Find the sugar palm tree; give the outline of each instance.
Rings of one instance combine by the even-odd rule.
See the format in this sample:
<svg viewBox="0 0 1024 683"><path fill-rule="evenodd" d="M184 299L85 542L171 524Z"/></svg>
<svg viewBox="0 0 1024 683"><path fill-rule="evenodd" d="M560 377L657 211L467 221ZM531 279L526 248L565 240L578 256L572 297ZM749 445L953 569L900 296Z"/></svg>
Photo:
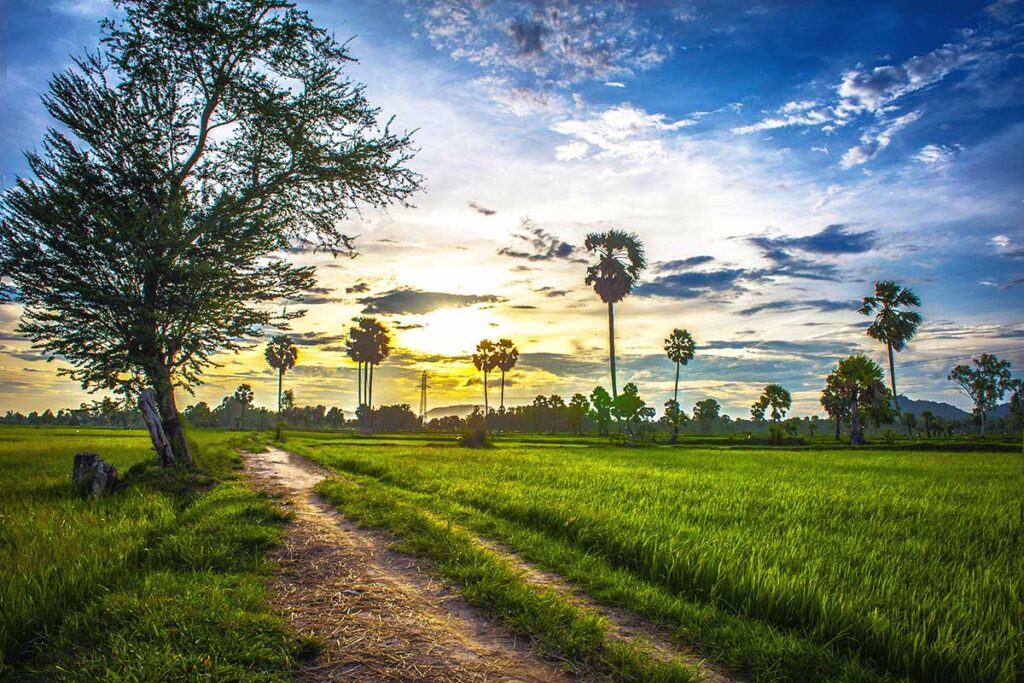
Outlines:
<svg viewBox="0 0 1024 683"><path fill-rule="evenodd" d="M241 384L236 390L233 397L239 404L241 408L241 412L239 420L239 429L244 428L244 420L247 407L251 405L254 399L254 393L250 384Z"/></svg>
<svg viewBox="0 0 1024 683"><path fill-rule="evenodd" d="M863 428L861 421L861 412L863 408L884 405L888 399L888 392L884 386L882 370L874 361L859 353L842 360L826 380L826 390L841 400L845 400L848 407L846 413L850 422L850 436L852 445L860 445L864 443Z"/></svg>
<svg viewBox="0 0 1024 683"><path fill-rule="evenodd" d="M375 318L361 318L360 323L366 330L369 348L367 361L369 365L369 376L368 381L367 404L372 412L373 373L375 367L387 359L391 352L391 339L389 330Z"/></svg>
<svg viewBox="0 0 1024 683"><path fill-rule="evenodd" d="M622 300L631 293L639 278L640 273L646 266L646 259L643 246L636 234L613 229L603 233L592 233L587 235L584 245L587 250L595 254L597 260L587 268L585 284L592 285L595 291L608 307L609 333L609 357L613 401L617 396L614 321L614 304Z"/></svg>
<svg viewBox="0 0 1024 683"><path fill-rule="evenodd" d="M497 367L501 373L501 390L500 409L504 410L504 398L505 376L517 363L519 356L519 351L510 339L499 339L496 346L497 354Z"/></svg>
<svg viewBox="0 0 1024 683"><path fill-rule="evenodd" d="M923 319L919 312L904 309L912 306L918 308L921 304L919 297L911 290L892 280L876 281L874 296L864 297L860 313L867 316L874 315L874 320L867 330L869 336L885 344L887 348L892 393L897 414L900 410L896 386L894 366L894 353L902 351L908 342L913 339Z"/></svg>
<svg viewBox="0 0 1024 683"><path fill-rule="evenodd" d="M486 423L489 410L488 399L488 374L498 366L499 356L498 348L494 343L489 340L481 340L476 347L476 353L473 354L472 361L476 369L483 372L483 377L484 397L485 401L484 408L484 419Z"/></svg>
<svg viewBox="0 0 1024 683"><path fill-rule="evenodd" d="M283 377L286 371L294 367L298 357L298 349L287 335L275 335L266 347L265 354L266 361L272 368L277 370L279 375L277 409L279 423L281 416L281 403L283 383Z"/></svg>
<svg viewBox="0 0 1024 683"><path fill-rule="evenodd" d="M694 358L695 352L695 342L688 330L675 328L664 342L664 349L668 358L674 362L676 367L673 399L678 413L678 397L680 373L680 368ZM678 419L673 424L672 442L676 442L678 434Z"/></svg>
<svg viewBox="0 0 1024 683"><path fill-rule="evenodd" d="M368 355L368 350L367 335L361 326L358 324L350 328L345 343L346 354L357 366L357 413L364 402L363 379L364 364Z"/></svg>

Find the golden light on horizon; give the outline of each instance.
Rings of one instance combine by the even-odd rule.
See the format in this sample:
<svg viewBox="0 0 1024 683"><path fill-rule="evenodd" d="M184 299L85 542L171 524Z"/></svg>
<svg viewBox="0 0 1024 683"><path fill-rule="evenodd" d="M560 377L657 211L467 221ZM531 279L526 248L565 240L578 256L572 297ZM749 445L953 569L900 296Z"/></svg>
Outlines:
<svg viewBox="0 0 1024 683"><path fill-rule="evenodd" d="M493 311L474 308L448 308L431 312L422 316L419 323L422 327L399 331L399 345L419 353L452 356L472 353L480 340L495 337L496 316Z"/></svg>

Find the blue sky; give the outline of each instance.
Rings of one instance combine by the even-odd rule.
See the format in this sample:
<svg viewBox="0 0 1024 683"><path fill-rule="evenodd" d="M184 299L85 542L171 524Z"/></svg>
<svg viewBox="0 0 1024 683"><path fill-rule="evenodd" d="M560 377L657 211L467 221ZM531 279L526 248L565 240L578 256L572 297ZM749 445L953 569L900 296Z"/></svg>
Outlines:
<svg viewBox="0 0 1024 683"><path fill-rule="evenodd" d="M381 400L415 403L418 371L435 373L435 404L480 401L465 355L481 336L511 336L524 352L508 394L516 402L554 391L567 395L605 382L604 309L583 283L582 237L613 224L639 233L652 260L641 287L618 310L623 375L659 406L671 392L671 367L660 355L661 340L674 327L688 327L698 339L698 358L684 374L684 407L711 395L735 415L745 415L760 386L779 381L793 390L800 413L815 412L823 376L844 355L861 350L883 360L853 305L879 278L897 278L921 294L926 321L917 340L899 357L898 379L908 395L967 404L945 378L952 364L992 350L1024 365L1024 2L660 3L466 2L300 2L314 18L350 44L370 99L414 134L427 187L414 208L367 215L351 227L363 256L346 264L308 255L297 257L320 266L321 291L310 295L308 316L296 326L306 353L294 375L299 402L354 403L354 373L338 352L338 337L361 310L383 315L395 326L400 350L382 371ZM47 123L38 98L51 72L67 67L69 54L95 45L98 19L113 11L105 0L7 3L1 166L4 188L25 168L19 150L37 144ZM17 310L0 308L0 407L77 404L83 397L13 334ZM255 350L225 360L198 397L216 401L242 379L254 383L268 405L274 380Z"/></svg>

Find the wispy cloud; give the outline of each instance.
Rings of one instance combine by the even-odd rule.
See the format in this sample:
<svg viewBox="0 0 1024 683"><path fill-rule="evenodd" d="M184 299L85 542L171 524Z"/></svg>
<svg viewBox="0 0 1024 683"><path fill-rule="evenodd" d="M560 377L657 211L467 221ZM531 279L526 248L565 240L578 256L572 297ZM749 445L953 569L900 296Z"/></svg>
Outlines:
<svg viewBox="0 0 1024 683"><path fill-rule="evenodd" d="M496 303L506 299L496 295L472 295L426 291L410 287L404 287L387 291L376 295L360 298L358 302L364 305L362 312L368 314L396 315L401 314L425 314L438 309L469 306L482 303Z"/></svg>
<svg viewBox="0 0 1024 683"><path fill-rule="evenodd" d="M698 123L693 119L670 120L664 114L647 112L626 102L594 114L584 119L568 119L556 123L551 127L555 132L577 139L556 149L556 159L571 160L593 155L597 158L627 158L641 160L660 155L665 151L661 135Z"/></svg>
<svg viewBox="0 0 1024 683"><path fill-rule="evenodd" d="M846 151L840 161L840 166L845 169L866 163L889 146L894 135L899 131L921 118L921 111L912 111L884 124L881 128L872 129L862 135L859 144L852 147Z"/></svg>

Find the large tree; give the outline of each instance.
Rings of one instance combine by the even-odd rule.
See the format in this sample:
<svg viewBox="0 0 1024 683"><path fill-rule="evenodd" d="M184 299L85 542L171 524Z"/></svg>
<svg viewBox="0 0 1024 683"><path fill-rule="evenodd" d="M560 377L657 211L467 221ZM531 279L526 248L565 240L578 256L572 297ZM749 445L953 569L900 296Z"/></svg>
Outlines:
<svg viewBox="0 0 1024 683"><path fill-rule="evenodd" d="M923 319L920 313L906 309L910 307L917 307L921 305L920 298L911 290L892 280L876 281L873 296L864 297L859 312L865 316L875 315L874 319L867 329L868 335L886 345L890 377L890 385L897 414L900 410L894 370L894 353L902 351L915 335Z"/></svg>
<svg viewBox="0 0 1024 683"><path fill-rule="evenodd" d="M376 319L371 317L360 317L350 329L345 343L346 353L357 365L357 418L363 422L369 414L372 418L372 393L374 368L389 357L391 350L391 342L390 333L386 327Z"/></svg>
<svg viewBox="0 0 1024 683"><path fill-rule="evenodd" d="M961 363L951 370L949 377L974 403L974 413L979 422L979 434L984 437L986 428L986 412L993 410L1009 391L1019 391L1022 385L1021 381L1013 378L1010 362L987 353L972 359L973 367Z"/></svg>
<svg viewBox="0 0 1024 683"><path fill-rule="evenodd" d="M695 352L695 342L692 336L687 330L677 328L664 340L664 349L668 358L675 363L675 378L673 400L674 408L671 414L675 416L672 423L673 428L671 440L674 444L678 437L678 419L680 412L678 399L680 372L680 368L694 358Z"/></svg>
<svg viewBox="0 0 1024 683"><path fill-rule="evenodd" d="M637 235L619 230L611 230L607 232L588 234L585 240L585 248L596 255L596 261L587 268L585 283L592 286L601 299L608 307L609 335L609 357L613 403L617 395L614 318L614 304L622 300L631 293L646 265L646 259L643 246Z"/></svg>
<svg viewBox="0 0 1024 683"><path fill-rule="evenodd" d="M120 18L103 22L100 48L74 60L72 68L53 77L43 103L58 125L48 130L38 152L25 153L32 178L19 178L0 204L0 269L24 306L20 329L39 349L71 366L63 372L88 390L111 389L133 394L148 386L154 390L161 423L177 463L191 460L175 400L175 388L192 389L218 352L239 350L267 324L282 325L302 312L280 308L314 284L314 268L291 265L282 258L289 246L349 253L354 245L341 226L357 207L405 203L421 182L405 165L412 152L408 136L393 133L343 70L352 59L345 48L289 1L263 0L116 0Z"/></svg>
<svg viewBox="0 0 1024 683"><path fill-rule="evenodd" d="M879 422L888 409L888 404L892 397L891 392L884 386L882 369L872 359L860 354L843 359L826 379L826 386L821 399L822 404L832 417L838 421L845 417L849 420L851 444L860 445L864 443L863 422L865 418L872 415L877 417ZM831 407L836 403L845 404L845 409L841 410Z"/></svg>

